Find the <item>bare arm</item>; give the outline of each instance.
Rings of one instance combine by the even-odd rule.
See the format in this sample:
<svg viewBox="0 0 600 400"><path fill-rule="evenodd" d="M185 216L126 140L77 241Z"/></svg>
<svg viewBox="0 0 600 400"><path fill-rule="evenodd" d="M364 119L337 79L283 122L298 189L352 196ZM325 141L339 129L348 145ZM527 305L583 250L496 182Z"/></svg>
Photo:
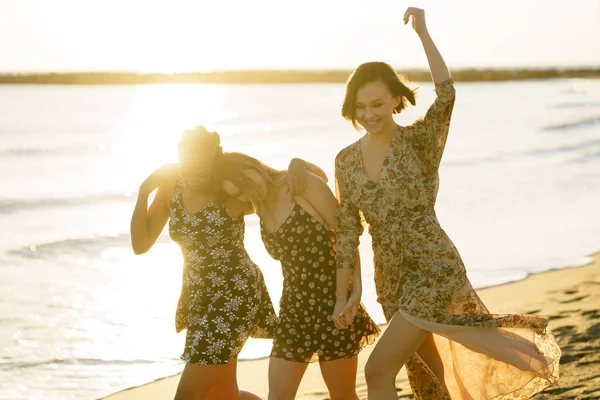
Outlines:
<svg viewBox="0 0 600 400"><path fill-rule="evenodd" d="M355 316L362 292L362 286L360 264L360 259L356 248L356 265L353 269L349 268L341 268L336 269L336 303L332 317L334 323L338 329L345 329L351 323ZM337 200L327 184L320 178L312 174L308 174L307 181L307 186L302 197L307 200L310 204L332 229L337 229L338 223L335 213L338 207ZM351 282L352 282L352 293L349 300L348 296Z"/></svg>
<svg viewBox="0 0 600 400"><path fill-rule="evenodd" d="M290 201L293 201L295 196L304 192L308 184L307 181L309 175L307 171L319 177L327 183L328 179L324 171L316 165L299 158L292 158L288 167L287 180L288 186L290 189Z"/></svg>
<svg viewBox="0 0 600 400"><path fill-rule="evenodd" d="M456 95L454 86L447 67L442 57L430 36L426 27L424 10L415 8L408 8L404 17L405 24L412 18L412 25L422 42L429 64L432 78L435 84L436 98L434 102L429 108L426 114L408 127L408 140L423 165L424 171L428 173L434 173L438 171L448 135Z"/></svg>
<svg viewBox="0 0 600 400"><path fill-rule="evenodd" d="M424 10L412 7L409 7L406 11L404 17L404 23L407 24L411 18L412 20L412 26L418 35L423 45L429 65L431 75L434 83L441 83L451 78L450 73L440 53L432 39L427 29Z"/></svg>
<svg viewBox="0 0 600 400"><path fill-rule="evenodd" d="M253 214L256 212L252 203L246 201L242 201L236 198L229 197L226 201L230 214L236 217Z"/></svg>
<svg viewBox="0 0 600 400"><path fill-rule="evenodd" d="M350 325L357 314L362 294L361 260L358 247L359 243L359 238L363 231L361 219L358 208L352 204L349 194L352 190L346 171L344 156L341 152L336 158L335 163L336 194L340 204L336 212L336 217L338 224L336 231L336 258L337 266L336 301L333 318L336 325ZM348 298L350 278L352 282L352 289Z"/></svg>
<svg viewBox="0 0 600 400"><path fill-rule="evenodd" d="M175 183L173 166L164 166L152 173L144 182L140 187L137 200L131 220L130 229L130 234L132 247L135 254L143 254L150 250L158 238L169 218L169 198ZM155 198L148 209L148 198L157 185L159 185Z"/></svg>
<svg viewBox="0 0 600 400"><path fill-rule="evenodd" d="M307 175L306 180L307 183L306 188L303 192L302 197L306 199L322 218L331 229L335 230L337 227L337 218L334 216L338 205L337 199L325 181L312 173Z"/></svg>

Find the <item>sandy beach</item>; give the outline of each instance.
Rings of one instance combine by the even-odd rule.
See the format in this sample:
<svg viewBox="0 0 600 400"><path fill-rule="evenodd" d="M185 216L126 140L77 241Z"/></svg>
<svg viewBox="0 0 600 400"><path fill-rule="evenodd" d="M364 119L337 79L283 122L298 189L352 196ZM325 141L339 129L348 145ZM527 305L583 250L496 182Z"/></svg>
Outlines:
<svg viewBox="0 0 600 400"><path fill-rule="evenodd" d="M554 270L530 276L524 280L479 290L479 294L492 313L525 313L551 316L550 327L557 338L562 350L560 382L534 398L539 399L600 399L600 252L592 256L592 262L586 265ZM139 387L128 389L105 398L109 400L156 399L169 399L173 398L180 375L174 375ZM238 364L238 375L240 388L253 392L264 398L268 395L267 375L268 359L244 361ZM308 369L299 389L297 398L307 400L323 400L328 398L327 391L320 374L318 365L312 364ZM357 393L361 399L366 399L367 392L363 369L373 346L369 346L359 355L359 368L357 382ZM398 375L397 384L399 398L413 398L404 369Z"/></svg>

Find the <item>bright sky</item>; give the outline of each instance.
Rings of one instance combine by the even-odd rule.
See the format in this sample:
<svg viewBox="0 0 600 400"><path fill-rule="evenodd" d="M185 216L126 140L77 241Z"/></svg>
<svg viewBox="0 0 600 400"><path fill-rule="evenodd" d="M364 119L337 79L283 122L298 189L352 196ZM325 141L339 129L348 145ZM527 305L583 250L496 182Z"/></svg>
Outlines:
<svg viewBox="0 0 600 400"><path fill-rule="evenodd" d="M450 67L573 66L600 66L600 0L561 1L555 0L497 1L465 0L246 0L167 0L0 0L0 71L147 71L168 72L247 69L307 69L334 68L351 69L364 61L384 60L399 68L426 67L426 60L415 33L401 22L408 5L425 8L429 30Z"/></svg>

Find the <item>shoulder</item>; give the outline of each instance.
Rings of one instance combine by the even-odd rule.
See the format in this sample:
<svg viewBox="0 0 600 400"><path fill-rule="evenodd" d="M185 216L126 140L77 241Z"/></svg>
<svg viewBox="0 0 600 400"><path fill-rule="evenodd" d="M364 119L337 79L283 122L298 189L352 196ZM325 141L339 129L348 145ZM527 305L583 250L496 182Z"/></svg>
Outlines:
<svg viewBox="0 0 600 400"><path fill-rule="evenodd" d="M224 203L225 207L227 207L231 215L235 217L239 217L253 213L254 211L252 204L248 202L242 201L233 197L229 196L225 198Z"/></svg>
<svg viewBox="0 0 600 400"><path fill-rule="evenodd" d="M335 166L338 168L343 168L349 164L353 163L355 157L356 151L357 146L359 145L359 141L357 141L347 146L340 151L338 153L335 158Z"/></svg>
<svg viewBox="0 0 600 400"><path fill-rule="evenodd" d="M308 188L310 192L317 191L331 191L327 183L323 179L316 175L311 173L312 174L307 174L307 188Z"/></svg>

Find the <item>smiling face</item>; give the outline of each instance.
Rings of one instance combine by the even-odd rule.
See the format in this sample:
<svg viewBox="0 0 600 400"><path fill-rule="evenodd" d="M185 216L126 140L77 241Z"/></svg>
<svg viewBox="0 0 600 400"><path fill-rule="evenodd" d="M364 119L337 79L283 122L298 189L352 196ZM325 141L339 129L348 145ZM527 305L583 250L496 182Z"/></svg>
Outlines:
<svg viewBox="0 0 600 400"><path fill-rule="evenodd" d="M204 154L206 155L194 154L184 155L180 156L179 168L181 178L185 186L197 191L206 191L211 188L213 180L212 178L213 166L215 155L213 150L212 154Z"/></svg>
<svg viewBox="0 0 600 400"><path fill-rule="evenodd" d="M215 165L222 155L219 136L216 132L208 132L202 127L198 127L193 130L186 131L178 147L179 153L179 169L181 178L185 186L196 191L210 191L215 189L215 178L214 173Z"/></svg>
<svg viewBox="0 0 600 400"><path fill-rule="evenodd" d="M358 131L361 125L366 131L372 134L379 134L396 129L392 114L401 112L410 103L416 105L415 97L416 89L411 89L407 86L405 76L397 74L395 70L388 64L381 62L366 62L356 68L349 78L346 84L346 91L342 107L342 116L351 122Z"/></svg>
<svg viewBox="0 0 600 400"><path fill-rule="evenodd" d="M394 110L400 103L400 98L392 95L386 84L380 81L369 82L364 85L357 91L354 117L359 124L368 132L372 134L376 134L394 129L395 123L393 116Z"/></svg>

